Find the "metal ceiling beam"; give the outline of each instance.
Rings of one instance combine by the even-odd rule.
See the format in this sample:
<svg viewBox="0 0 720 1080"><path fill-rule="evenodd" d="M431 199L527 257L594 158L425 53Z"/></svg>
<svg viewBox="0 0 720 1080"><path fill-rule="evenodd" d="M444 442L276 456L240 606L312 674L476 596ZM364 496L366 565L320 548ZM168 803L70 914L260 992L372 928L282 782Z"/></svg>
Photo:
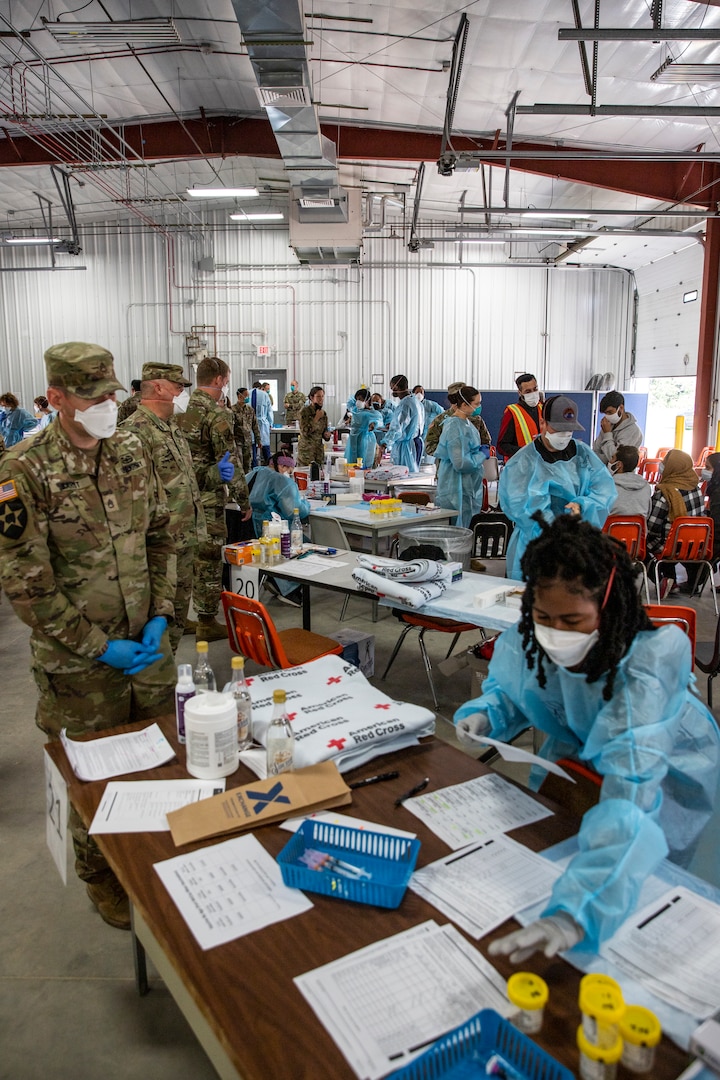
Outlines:
<svg viewBox="0 0 720 1080"><path fill-rule="evenodd" d="M720 153L677 151L606 151L550 146L546 143L516 142L512 151L498 147L492 138L472 138L457 136L453 138L454 151L475 157L478 169L482 163L503 165L510 159L514 169L673 203L688 202L703 206L712 204L720 198L720 190L712 186L719 179L713 163L720 163ZM228 115L216 117L123 124L117 134L117 154L113 156L109 128L105 128L99 159L89 164L86 157L88 124L82 129L85 135L77 140L78 154L64 157L64 165L88 169L118 166L127 159L128 147L133 146L145 161L249 156L276 160L281 156L271 127L267 120ZM382 161L413 162L437 160L441 150L441 133L330 124L321 126L322 132L336 143L338 157L350 161ZM13 138L0 138L0 167L57 164L57 157L30 137L10 132Z"/></svg>
<svg viewBox="0 0 720 1080"><path fill-rule="evenodd" d="M720 40L720 29L705 28L697 29L666 28L647 29L635 28L561 28L558 32L558 41L640 41L653 42L670 41L713 41Z"/></svg>
<svg viewBox="0 0 720 1080"><path fill-rule="evenodd" d="M532 115L572 115L595 116L646 116L695 117L699 118L720 116L720 107L700 106L637 105L591 105L552 103L541 103L536 105L518 106L516 110L517 114Z"/></svg>

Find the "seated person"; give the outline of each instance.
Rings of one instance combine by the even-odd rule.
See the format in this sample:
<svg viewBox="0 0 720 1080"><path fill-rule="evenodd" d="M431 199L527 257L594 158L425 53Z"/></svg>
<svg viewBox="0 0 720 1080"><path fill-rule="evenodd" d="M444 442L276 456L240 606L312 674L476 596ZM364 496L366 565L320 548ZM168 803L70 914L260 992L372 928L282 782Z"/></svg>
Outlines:
<svg viewBox="0 0 720 1080"><path fill-rule="evenodd" d="M294 460L285 452L281 451L272 455L267 466L256 467L246 476L252 512L252 519L256 536L262 536L263 521L269 521L273 512L288 523L291 528L295 508L299 509L301 521L307 519L311 509L307 499L302 496L293 478ZM281 600L295 606L300 606L299 587L291 582L278 579L271 589Z"/></svg>
<svg viewBox="0 0 720 1080"><path fill-rule="evenodd" d="M466 703L454 714L459 738L478 748L477 736L488 735L507 742L530 725L547 736L540 752L548 761L573 756L594 769L602 779L598 803L584 814L578 837L578 849L554 886L540 920L490 944L489 953L509 955L512 963L522 962L540 948L547 957L581 942L594 952L636 908L641 886L664 857L686 868L694 852L701 832L713 812L720 766L720 730L695 690L689 639L676 625L653 628L640 601L632 564L626 551L592 525L573 516L561 515L549 526L537 515L541 535L528 544L521 564L526 585L519 624L499 635L480 697ZM537 788L546 773L531 774L530 786Z"/></svg>
<svg viewBox="0 0 720 1080"><path fill-rule="evenodd" d="M631 446L619 446L609 466L617 491L617 498L610 510L611 514L643 515L646 519L650 511L652 489L647 480L636 472L639 459L638 449Z"/></svg>
<svg viewBox="0 0 720 1080"><path fill-rule="evenodd" d="M647 551L649 556L658 556L663 548L673 521L680 516L704 516L704 501L690 455L673 448L663 459L660 479L651 498L651 507L647 525ZM664 562L661 566L660 589L660 600L677 589L677 564ZM680 589L693 595L705 579L706 568L687 563L688 580Z"/></svg>
<svg viewBox="0 0 720 1080"><path fill-rule="evenodd" d="M620 445L639 447L643 444L643 434L633 415L625 411L625 398L619 391L611 391L603 396L599 403L599 411L602 415L600 431L593 444L593 449L606 465L611 461Z"/></svg>

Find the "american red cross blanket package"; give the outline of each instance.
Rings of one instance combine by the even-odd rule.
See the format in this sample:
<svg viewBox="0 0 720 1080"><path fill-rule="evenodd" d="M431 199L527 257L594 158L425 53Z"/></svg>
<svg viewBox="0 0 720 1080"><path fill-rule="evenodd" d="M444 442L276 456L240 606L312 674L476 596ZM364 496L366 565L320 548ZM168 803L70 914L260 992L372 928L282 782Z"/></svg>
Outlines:
<svg viewBox="0 0 720 1080"><path fill-rule="evenodd" d="M256 741L264 744L273 709L272 692L276 689L285 689L287 696L287 710L295 736L295 768L301 768L329 760L334 761L341 772L346 772L380 755L416 744L419 737L434 733L434 714L423 707L396 701L372 686L358 668L336 656L327 656L302 666L274 671L247 679L253 703L253 733ZM251 751L240 758L260 775L264 775L264 755Z"/></svg>

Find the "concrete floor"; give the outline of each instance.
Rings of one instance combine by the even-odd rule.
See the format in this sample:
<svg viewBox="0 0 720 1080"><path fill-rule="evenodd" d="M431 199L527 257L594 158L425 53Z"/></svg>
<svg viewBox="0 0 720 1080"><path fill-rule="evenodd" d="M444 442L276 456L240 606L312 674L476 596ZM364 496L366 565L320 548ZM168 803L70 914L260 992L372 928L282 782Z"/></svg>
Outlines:
<svg viewBox="0 0 720 1080"><path fill-rule="evenodd" d="M42 734L34 725L35 689L29 670L28 632L4 598L0 604L0 641L4 671L4 738L0 755L0 850L4 867L0 919L4 928L0 975L0 1080L96 1080L117 1080L146 1076L156 1080L210 1080L216 1075L160 979L151 975L151 993L141 1000L135 991L129 934L107 927L92 908L83 885L71 871L65 888L45 846ZM415 633L409 634L386 685L394 697L428 705L431 700L420 662ZM373 624L368 601L353 598L344 624L375 634L377 684L400 630L396 619L385 613ZM454 709L471 695L468 668L450 678L435 676L440 699L439 737L454 742L451 720ZM720 886L720 811L707 828L692 869ZM330 633L337 629L342 599L316 589L313 593L313 630ZM230 651L225 641L210 645L210 659L220 684L230 677ZM711 639L716 626L710 596L698 600L699 640ZM300 625L300 612L272 600L269 606L279 627ZM449 640L429 634L432 660L441 660ZM178 662L190 661L194 655L194 638L186 636L180 646ZM459 642L459 649L477 639L469 633ZM700 688L704 697L705 681L701 674Z"/></svg>

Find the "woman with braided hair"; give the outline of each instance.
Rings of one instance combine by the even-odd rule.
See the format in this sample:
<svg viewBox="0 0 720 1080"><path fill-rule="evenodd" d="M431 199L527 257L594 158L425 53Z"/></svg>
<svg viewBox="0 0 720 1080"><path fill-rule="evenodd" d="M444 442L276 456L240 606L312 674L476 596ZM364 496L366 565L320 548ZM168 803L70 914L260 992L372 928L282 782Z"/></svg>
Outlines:
<svg viewBox="0 0 720 1080"><path fill-rule="evenodd" d="M573 756L593 767L602 779L599 802L584 815L578 837L579 849L557 881L540 920L493 943L489 949L519 963L541 948L547 957L581 942L594 951L635 908L642 883L664 857L684 867L689 863L701 832L712 813L720 764L720 734L713 718L695 692L689 639L676 625L653 629L639 600L632 564L625 550L590 524L570 515L559 516L550 526L537 514L541 535L528 544L521 563L526 585L519 624L499 636L481 697L464 704L454 715L460 739L477 745L477 736L488 735L507 742L530 725L547 734L540 756L550 760ZM540 768L529 782L536 790L546 773Z"/></svg>

